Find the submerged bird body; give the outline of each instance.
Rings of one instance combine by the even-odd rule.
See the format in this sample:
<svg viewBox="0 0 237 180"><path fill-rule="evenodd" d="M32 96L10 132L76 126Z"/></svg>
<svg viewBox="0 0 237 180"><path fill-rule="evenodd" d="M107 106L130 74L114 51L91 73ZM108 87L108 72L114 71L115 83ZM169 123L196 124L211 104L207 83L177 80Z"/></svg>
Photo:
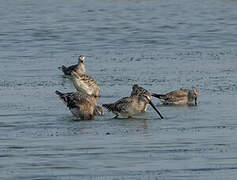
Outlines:
<svg viewBox="0 0 237 180"><path fill-rule="evenodd" d="M100 89L96 81L96 80L89 76L85 74L82 74L77 71L73 70L75 71L72 71L72 77L73 83L75 88L80 92L86 93L93 96L98 97L100 92Z"/></svg>
<svg viewBox="0 0 237 180"><path fill-rule="evenodd" d="M67 67L63 65L62 66L61 68L64 74L67 75L71 75L71 72L74 70L76 70L82 74L85 74L86 71L85 66L85 56L79 56L78 60L78 64L69 66L70 67Z"/></svg>
<svg viewBox="0 0 237 180"><path fill-rule="evenodd" d="M160 99L163 103L163 104L170 105L183 105L187 104L189 105L193 104L193 100L194 102L194 104L197 105L197 99L200 95L199 91L195 88L191 90L189 89L183 89L172 91L166 94L157 94L153 93L152 96L153 96Z"/></svg>
<svg viewBox="0 0 237 180"><path fill-rule="evenodd" d="M94 116L97 115L103 115L103 108L97 105L95 97L91 96L90 95L78 92L74 93L62 93L58 91L54 92L62 99L69 109L73 115L81 119L94 119Z"/></svg>

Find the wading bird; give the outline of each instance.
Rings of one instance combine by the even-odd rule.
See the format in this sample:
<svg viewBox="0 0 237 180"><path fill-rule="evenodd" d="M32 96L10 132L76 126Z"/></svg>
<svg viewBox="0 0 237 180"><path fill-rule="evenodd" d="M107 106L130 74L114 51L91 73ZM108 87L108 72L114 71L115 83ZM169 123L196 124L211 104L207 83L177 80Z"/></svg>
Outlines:
<svg viewBox="0 0 237 180"><path fill-rule="evenodd" d="M103 111L102 107L97 105L97 103L96 98L87 94L79 92L71 93L64 93L57 91L54 92L63 100L63 101L69 109L73 115L83 120L95 119L93 118L98 115L99 116L103 115Z"/></svg>
<svg viewBox="0 0 237 180"><path fill-rule="evenodd" d="M67 67L63 65L59 68L62 70L65 75L71 75L71 72L74 70L76 70L82 74L85 74L86 71L85 66L85 56L81 55L82 56L79 56L78 60L78 64L69 66L70 67Z"/></svg>
<svg viewBox="0 0 237 180"><path fill-rule="evenodd" d="M112 111L116 116L114 117L117 118L120 114L122 117L126 117L129 118L137 114L144 113L146 110L149 104L150 104L159 115L162 120L163 118L163 117L153 104L151 100L151 96L149 92L143 88L138 86L139 85L134 85L133 88L133 90L130 97L125 97L120 99L114 103L108 104L103 104L102 106L106 108L108 111Z"/></svg>
<svg viewBox="0 0 237 180"><path fill-rule="evenodd" d="M73 70L71 74L72 75L72 79L74 86L77 90L77 91L81 92L86 93L93 96L98 97L100 92L100 89L95 79L85 74L82 74L76 70Z"/></svg>
<svg viewBox="0 0 237 180"><path fill-rule="evenodd" d="M197 105L197 99L200 95L199 91L195 88L193 89L183 89L172 91L166 94L159 94L153 93L152 96L160 99L163 103L163 104L170 105L183 105L187 104L188 105L192 105L194 100L194 104Z"/></svg>

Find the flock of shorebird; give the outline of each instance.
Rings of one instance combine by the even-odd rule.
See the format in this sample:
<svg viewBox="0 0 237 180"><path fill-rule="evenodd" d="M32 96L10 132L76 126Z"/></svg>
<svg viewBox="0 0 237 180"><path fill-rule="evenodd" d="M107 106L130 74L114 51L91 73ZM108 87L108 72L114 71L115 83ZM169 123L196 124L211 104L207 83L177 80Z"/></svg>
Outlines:
<svg viewBox="0 0 237 180"><path fill-rule="evenodd" d="M97 104L98 99L100 94L100 89L95 79L90 76L86 75L85 60L85 56L80 55L78 59L78 64L67 67L66 68L63 64L60 68L64 74L72 77L73 84L77 91L78 92L64 93L58 91L54 92L62 99L73 115L81 119L94 119L95 116L101 116L104 112L102 107ZM160 99L164 104L169 105L185 105L183 104L192 105L192 104L197 105L197 99L200 95L199 91L195 88L191 89L182 89L173 91L166 94L157 94L155 93L151 94L150 92L136 84L133 85L131 95L128 97L124 97L111 104L103 104L102 106L108 110L115 114L115 118L120 117L118 116L129 118L137 114L146 112L148 105L151 105L160 117L162 119L164 118L152 102L151 99L152 96Z"/></svg>

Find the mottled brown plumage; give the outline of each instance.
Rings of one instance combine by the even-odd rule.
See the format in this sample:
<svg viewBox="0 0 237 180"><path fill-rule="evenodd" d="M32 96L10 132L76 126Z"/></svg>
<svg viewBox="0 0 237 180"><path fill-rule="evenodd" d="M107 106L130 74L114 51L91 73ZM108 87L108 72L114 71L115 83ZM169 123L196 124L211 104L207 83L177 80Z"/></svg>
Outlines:
<svg viewBox="0 0 237 180"><path fill-rule="evenodd" d="M98 106L96 100L96 98L87 94L79 92L71 93L62 93L58 91L54 92L62 99L67 106L71 112L72 114L81 119L94 119L94 116L97 115L103 115L103 111L102 107Z"/></svg>
<svg viewBox="0 0 237 180"><path fill-rule="evenodd" d="M133 85L132 89L131 96L138 95L138 96L144 94L145 94L151 98L151 95L149 91L142 87L136 84L134 85Z"/></svg>
<svg viewBox="0 0 237 180"><path fill-rule="evenodd" d="M151 99L151 93L149 91L142 87L136 84L134 86L133 84L131 95L129 96L138 96L145 95ZM149 104L150 103L146 103L146 106L144 111L146 111Z"/></svg>
<svg viewBox="0 0 237 180"><path fill-rule="evenodd" d="M98 97L100 92L100 89L95 79L85 74L81 74L81 73L75 70L73 71L72 72L72 78L74 86L79 92L88 93L86 94L92 95L96 97Z"/></svg>

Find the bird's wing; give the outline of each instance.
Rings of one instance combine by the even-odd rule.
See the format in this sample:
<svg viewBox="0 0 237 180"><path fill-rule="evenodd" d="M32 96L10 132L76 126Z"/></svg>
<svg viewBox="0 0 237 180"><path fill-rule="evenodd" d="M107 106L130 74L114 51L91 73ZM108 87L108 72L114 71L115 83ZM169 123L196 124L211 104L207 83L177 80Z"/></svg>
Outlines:
<svg viewBox="0 0 237 180"><path fill-rule="evenodd" d="M127 112L128 105L132 103L132 98L128 97L125 97L119 100L114 103L117 111L122 112Z"/></svg>
<svg viewBox="0 0 237 180"><path fill-rule="evenodd" d="M187 97L188 95L188 90L184 89L180 90L173 91L171 92L166 94L166 98L169 100L174 101L180 100Z"/></svg>
<svg viewBox="0 0 237 180"><path fill-rule="evenodd" d="M72 65L68 67L67 68L68 71L72 71L77 68L77 65Z"/></svg>
<svg viewBox="0 0 237 180"><path fill-rule="evenodd" d="M93 78L92 77L85 74L80 74L79 76L77 73L75 77L81 80L82 81L83 81L88 84L88 86L94 87L92 86L98 86L97 83L97 81ZM74 72L73 74L75 74Z"/></svg>
<svg viewBox="0 0 237 180"><path fill-rule="evenodd" d="M74 100L78 101L76 100L80 101L80 99L85 99L91 103L94 104L96 104L96 98L93 96L89 95L85 93L77 92L73 93L73 95Z"/></svg>

